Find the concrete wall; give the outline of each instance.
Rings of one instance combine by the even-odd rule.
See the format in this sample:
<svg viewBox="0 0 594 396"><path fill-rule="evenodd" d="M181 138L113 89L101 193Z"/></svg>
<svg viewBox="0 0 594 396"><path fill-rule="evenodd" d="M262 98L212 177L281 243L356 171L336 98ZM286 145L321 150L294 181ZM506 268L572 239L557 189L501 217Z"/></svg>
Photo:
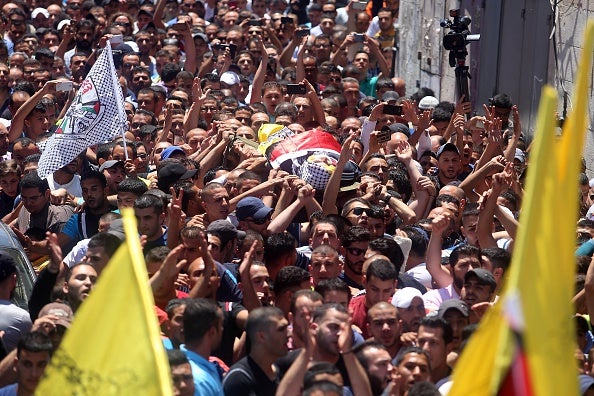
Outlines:
<svg viewBox="0 0 594 396"><path fill-rule="evenodd" d="M481 105L496 93L505 92L511 95L513 101L518 104L522 117L522 125L525 132L531 135L534 131L541 88L546 83L553 85L559 93L559 113L562 114L564 91L571 97L583 33L588 18L594 18L594 0L561 0L554 15L549 0L462 0L462 7L466 15L472 17L471 32L481 34L480 42L470 44L467 64L473 77L470 81L470 89L473 106L478 113L482 113ZM438 24L447 13L451 3L447 0L401 0L400 21L400 50L399 65L400 75L407 81L407 93L413 93L419 85L432 88L441 99L454 101L454 70L448 64L448 53L441 45L444 30ZM589 128L586 157L588 169L594 170L594 140L591 133L594 119L594 103L590 100ZM557 25L555 31L556 46L549 38L555 21ZM557 63L555 63L555 47L557 51ZM590 88L590 99L594 91Z"/></svg>
<svg viewBox="0 0 594 396"><path fill-rule="evenodd" d="M594 18L594 0L589 0L573 1L565 0L560 2L558 7L556 20L558 27L556 36L557 42L558 66L558 72L553 73L555 79L554 85L560 95L560 101L559 112L562 112L563 100L562 93L566 91L570 98L573 91L573 86L579 59L581 55L581 45L584 31L588 18ZM588 118L589 120L585 156L589 177L594 177L594 137L592 133L594 122L594 107L592 81L591 77L589 96L589 111ZM594 75L594 70L590 70L590 76ZM554 69L554 60L552 56L551 62ZM570 102L567 107L571 109Z"/></svg>

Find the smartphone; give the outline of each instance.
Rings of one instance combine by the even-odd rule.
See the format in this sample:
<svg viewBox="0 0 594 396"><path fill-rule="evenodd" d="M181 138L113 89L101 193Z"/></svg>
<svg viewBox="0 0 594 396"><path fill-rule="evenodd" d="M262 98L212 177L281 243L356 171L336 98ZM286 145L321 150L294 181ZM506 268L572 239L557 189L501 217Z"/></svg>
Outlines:
<svg viewBox="0 0 594 396"><path fill-rule="evenodd" d="M359 1L355 1L352 5L353 9L360 11L361 11L365 10L367 6L367 2Z"/></svg>
<svg viewBox="0 0 594 396"><path fill-rule="evenodd" d="M377 134L378 143L384 143L390 141L391 137L391 133L389 129L383 129Z"/></svg>
<svg viewBox="0 0 594 396"><path fill-rule="evenodd" d="M403 114L401 105L394 105L384 104L383 109L383 113L389 115L401 116Z"/></svg>
<svg viewBox="0 0 594 396"><path fill-rule="evenodd" d="M301 38L306 37L310 35L310 29L301 29L296 31L296 37Z"/></svg>
<svg viewBox="0 0 594 396"><path fill-rule="evenodd" d="M248 21L248 25L251 26L262 26L263 24L261 19L251 19L249 20Z"/></svg>
<svg viewBox="0 0 594 396"><path fill-rule="evenodd" d="M73 86L73 82L69 81L59 81L56 85L56 91L61 92L68 92L72 90Z"/></svg>
<svg viewBox="0 0 594 396"><path fill-rule="evenodd" d="M294 22L293 18L289 17L281 17L281 24L293 24Z"/></svg>
<svg viewBox="0 0 594 396"><path fill-rule="evenodd" d="M119 34L120 35L113 35L109 40L112 47L119 46L117 45L123 44L123 35Z"/></svg>
<svg viewBox="0 0 594 396"><path fill-rule="evenodd" d="M365 38L365 35L363 34L354 33L353 35L354 37L354 41L355 43L359 43L364 42Z"/></svg>
<svg viewBox="0 0 594 396"><path fill-rule="evenodd" d="M174 30L179 31L183 31L187 30L187 24L185 23L176 23L171 26Z"/></svg>
<svg viewBox="0 0 594 396"><path fill-rule="evenodd" d="M230 50L230 55L231 59L234 59L236 54L237 49L237 45L232 43L228 44L227 45L227 46Z"/></svg>
<svg viewBox="0 0 594 396"><path fill-rule="evenodd" d="M287 94L291 95L295 94L298 95L302 95L306 94L306 86L303 84L287 84Z"/></svg>

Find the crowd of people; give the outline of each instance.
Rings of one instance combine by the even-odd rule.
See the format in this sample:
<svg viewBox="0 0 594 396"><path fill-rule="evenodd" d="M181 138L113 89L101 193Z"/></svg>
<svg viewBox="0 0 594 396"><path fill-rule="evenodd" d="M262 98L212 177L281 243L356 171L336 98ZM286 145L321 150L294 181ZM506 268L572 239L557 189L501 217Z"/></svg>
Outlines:
<svg viewBox="0 0 594 396"><path fill-rule="evenodd" d="M0 250L0 334L1 338L0 395L32 395L52 355L106 266L121 265L109 260L125 240L120 209L133 209L176 395L446 395L454 366L470 335L500 293L509 267L522 203L530 143L521 128L519 110L505 93L496 94L475 113L463 96L455 103L439 99L428 87L413 91L396 75L398 48L399 0L342 3L334 0L156 0L19 0L1 3L0 23L0 143L0 218L13 229L38 275L26 311L10 302L19 280L14 256ZM127 117L126 132L88 149L44 179L36 171L47 139L55 133L86 75L110 41ZM576 313L588 314L594 273L586 276L594 249L593 185L582 173L578 237L576 293ZM576 352L582 393L594 392L591 321L577 314Z"/></svg>

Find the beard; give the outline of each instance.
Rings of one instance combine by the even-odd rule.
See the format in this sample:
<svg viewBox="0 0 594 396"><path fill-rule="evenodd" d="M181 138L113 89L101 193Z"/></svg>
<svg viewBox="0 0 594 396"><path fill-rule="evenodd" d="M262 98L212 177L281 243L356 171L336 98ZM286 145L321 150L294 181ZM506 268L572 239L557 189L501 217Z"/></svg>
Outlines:
<svg viewBox="0 0 594 396"><path fill-rule="evenodd" d="M83 51L87 51L91 50L92 44L92 42L87 40L77 40L76 43L76 48L79 50Z"/></svg>

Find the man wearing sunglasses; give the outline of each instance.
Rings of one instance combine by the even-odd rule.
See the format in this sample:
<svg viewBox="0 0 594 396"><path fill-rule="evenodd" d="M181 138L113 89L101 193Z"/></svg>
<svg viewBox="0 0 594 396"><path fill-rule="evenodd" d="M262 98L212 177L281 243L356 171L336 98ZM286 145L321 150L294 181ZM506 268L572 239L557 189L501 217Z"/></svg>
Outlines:
<svg viewBox="0 0 594 396"><path fill-rule="evenodd" d="M365 260L365 255L371 239L371 233L364 227L354 226L342 235L342 245L341 252L344 258L344 272L338 277L348 285L353 296L364 289L363 284L363 264Z"/></svg>
<svg viewBox="0 0 594 396"><path fill-rule="evenodd" d="M385 232L385 211L380 207L372 206L364 198L353 198L344 205L342 213L342 216L347 218L352 225L361 226L367 228L371 234L371 239L383 237Z"/></svg>
<svg viewBox="0 0 594 396"><path fill-rule="evenodd" d="M238 228L245 231L250 230L254 231L260 234L265 234L268 226L270 223L274 209L265 205L261 199L254 197L247 197L239 201L236 208L236 215L239 222L239 226Z"/></svg>

